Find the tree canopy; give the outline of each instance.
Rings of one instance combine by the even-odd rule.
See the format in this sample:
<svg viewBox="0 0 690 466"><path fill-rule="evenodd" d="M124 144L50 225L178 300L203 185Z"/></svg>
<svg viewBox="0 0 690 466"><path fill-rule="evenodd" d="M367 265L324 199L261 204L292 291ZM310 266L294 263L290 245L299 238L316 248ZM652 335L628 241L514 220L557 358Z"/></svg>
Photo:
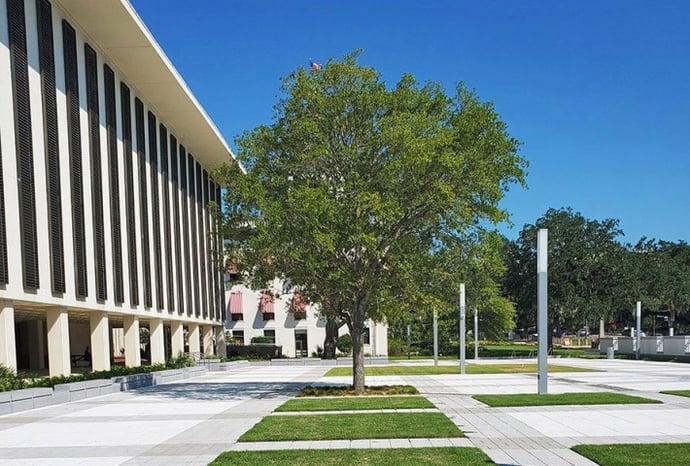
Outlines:
<svg viewBox="0 0 690 466"><path fill-rule="evenodd" d="M227 165L217 175L228 185L223 208L225 235L231 240L230 251L255 285L277 276L288 277L308 301L319 303L325 316L334 316L346 323L353 340L354 388L364 389L362 338L367 320L382 321L400 311L406 302L434 289L420 286L420 281L438 269L438 257L467 247L471 232L480 230L480 222L498 222L508 215L497 205L511 183L523 183L526 162L518 153L519 142L511 136L490 102L482 102L476 93L460 83L450 97L438 83L419 83L410 75L405 75L390 89L375 69L358 64L358 53L350 53L342 59L332 59L320 70L298 69L284 79L272 124L251 129L237 139L238 157L247 171L244 175L238 165Z"/></svg>

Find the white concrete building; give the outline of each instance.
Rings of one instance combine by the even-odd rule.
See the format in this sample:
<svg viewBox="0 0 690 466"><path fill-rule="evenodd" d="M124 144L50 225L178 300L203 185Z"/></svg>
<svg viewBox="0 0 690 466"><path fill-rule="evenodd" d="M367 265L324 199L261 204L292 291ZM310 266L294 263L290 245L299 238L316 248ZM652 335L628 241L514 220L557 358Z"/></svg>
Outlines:
<svg viewBox="0 0 690 466"><path fill-rule="evenodd" d="M248 345L254 337L268 337L277 345L282 346L282 355L290 357L309 357L317 352L317 347L323 348L325 337L325 319L320 316L318 305L305 303L293 289L284 289L281 280L275 280L269 289L257 291L238 284L226 288L226 326L231 335L229 343L233 344ZM369 322L364 347L365 355L378 356L388 356L387 329L386 325ZM348 333L347 326L342 326L339 331L340 335Z"/></svg>
<svg viewBox="0 0 690 466"><path fill-rule="evenodd" d="M183 351L224 352L224 293L215 258L221 247L206 205L220 198L220 189L208 172L233 157L227 144L127 0L0 0L0 363L20 370L39 371L47 369L52 376L73 371L71 356L82 355L89 346L94 370L108 369L123 347L126 365L140 365L140 326L150 329L150 361L156 363ZM122 333L122 341L113 342L113 335Z"/></svg>

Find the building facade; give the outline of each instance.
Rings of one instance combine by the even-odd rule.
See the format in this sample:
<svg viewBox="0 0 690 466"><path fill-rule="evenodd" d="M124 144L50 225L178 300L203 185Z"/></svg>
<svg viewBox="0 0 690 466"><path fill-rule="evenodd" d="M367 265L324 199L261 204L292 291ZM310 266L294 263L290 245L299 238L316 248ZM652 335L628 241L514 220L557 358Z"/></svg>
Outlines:
<svg viewBox="0 0 690 466"><path fill-rule="evenodd" d="M230 284L226 289L226 325L229 334L225 340L230 344L249 345L254 337L265 337L275 344L282 347L282 355L290 357L309 357L318 355L319 348L323 348L326 333L325 328L326 320L320 315L318 305L306 303L298 292L276 279L266 290L252 290L241 284ZM388 356L387 327L383 324L375 324L369 320L364 338L364 355L377 356ZM339 328L339 335L348 333L347 326Z"/></svg>
<svg viewBox="0 0 690 466"><path fill-rule="evenodd" d="M208 204L220 200L220 187L208 173L233 157L227 144L127 0L0 0L0 363L19 370L46 371L52 375L69 374L80 355L86 354L92 370L105 370L118 360L137 367L143 359L158 364L182 351L224 354L224 291L216 262L222 248ZM142 352L141 333L147 334L146 352Z"/></svg>

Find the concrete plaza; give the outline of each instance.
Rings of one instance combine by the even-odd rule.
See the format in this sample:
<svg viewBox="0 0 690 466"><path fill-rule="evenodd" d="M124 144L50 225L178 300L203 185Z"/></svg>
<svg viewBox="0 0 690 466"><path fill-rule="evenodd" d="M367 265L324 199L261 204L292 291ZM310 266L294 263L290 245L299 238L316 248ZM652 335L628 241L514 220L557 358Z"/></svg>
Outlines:
<svg viewBox="0 0 690 466"><path fill-rule="evenodd" d="M489 393L536 393L536 376L527 374L367 377L367 384L413 384L465 432L468 437L460 439L382 439L341 441L236 443L239 436L307 384L351 382L350 378L324 378L327 367L250 365L230 372L210 373L188 381L99 397L0 417L0 464L102 465L169 464L205 465L226 450L294 448L373 448L440 446L477 446L499 464L522 465L588 465L592 463L568 449L572 445L586 443L690 442L690 399L659 394L661 390L690 389L690 365L641 361L558 359L551 363L597 369L603 372L555 373L549 376L549 392L617 391L659 399L664 404L650 405L537 407L525 408L488 408L472 399L470 394Z"/></svg>

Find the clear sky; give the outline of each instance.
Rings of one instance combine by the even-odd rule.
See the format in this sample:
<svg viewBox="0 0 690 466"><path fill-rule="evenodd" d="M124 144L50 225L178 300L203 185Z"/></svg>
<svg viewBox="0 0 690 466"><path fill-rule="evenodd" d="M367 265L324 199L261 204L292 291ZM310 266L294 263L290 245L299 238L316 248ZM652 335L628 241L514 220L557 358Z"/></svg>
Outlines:
<svg viewBox="0 0 690 466"><path fill-rule="evenodd" d="M643 236L674 241L690 241L690 0L579 0L575 1L433 0L130 0L141 17L233 149L235 136L260 124L270 124L281 78L311 60L324 63L355 49L364 49L360 62L375 67L391 86L407 71L421 81L440 81L450 93L459 80L476 89L482 99L492 101L513 136L522 141L521 154L530 161L526 188L514 186L501 204L510 212L514 226L502 225L500 230L513 239L525 223L532 223L549 208L570 207L591 219L617 218L626 236L621 240L633 243Z"/></svg>

